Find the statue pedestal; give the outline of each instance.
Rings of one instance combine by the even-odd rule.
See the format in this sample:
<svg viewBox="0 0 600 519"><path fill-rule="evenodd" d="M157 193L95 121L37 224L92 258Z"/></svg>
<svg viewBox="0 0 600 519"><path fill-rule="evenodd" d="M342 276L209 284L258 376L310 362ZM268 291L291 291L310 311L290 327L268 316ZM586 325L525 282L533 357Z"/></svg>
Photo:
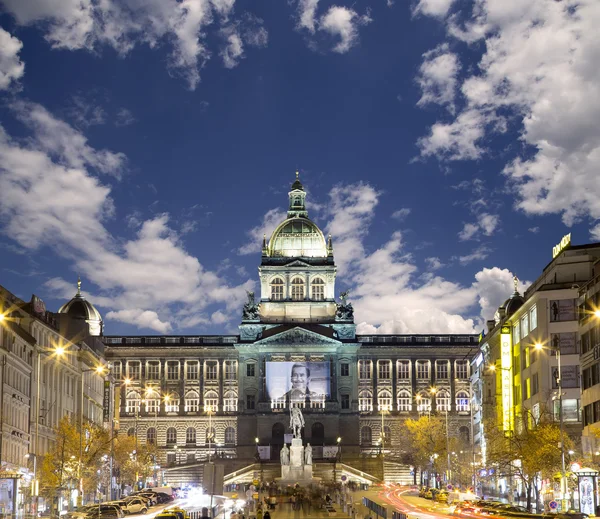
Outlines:
<svg viewBox="0 0 600 519"><path fill-rule="evenodd" d="M294 438L291 445L290 450L290 467L302 467L304 464L304 449L301 438Z"/></svg>

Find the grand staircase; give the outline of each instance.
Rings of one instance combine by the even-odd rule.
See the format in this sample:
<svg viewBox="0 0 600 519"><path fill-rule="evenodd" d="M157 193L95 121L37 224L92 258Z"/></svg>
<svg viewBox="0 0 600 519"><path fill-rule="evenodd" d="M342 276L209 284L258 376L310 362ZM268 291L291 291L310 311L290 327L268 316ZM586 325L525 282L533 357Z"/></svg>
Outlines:
<svg viewBox="0 0 600 519"><path fill-rule="evenodd" d="M395 483L405 485L413 485L415 481L415 476L411 474L411 469L409 465L402 464L395 461L384 461L384 481L387 483ZM418 469L414 469L416 472L416 481L419 481Z"/></svg>

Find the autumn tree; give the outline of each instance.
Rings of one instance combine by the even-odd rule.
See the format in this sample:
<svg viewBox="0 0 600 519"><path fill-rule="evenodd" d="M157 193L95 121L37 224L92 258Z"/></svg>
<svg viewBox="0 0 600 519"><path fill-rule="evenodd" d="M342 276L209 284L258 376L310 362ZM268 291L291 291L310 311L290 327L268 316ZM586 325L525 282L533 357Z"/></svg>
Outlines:
<svg viewBox="0 0 600 519"><path fill-rule="evenodd" d="M538 485L536 484L539 479L552 479L561 469L561 436L559 426L545 413L535 419L529 411L525 410L524 414L516 420L516 426L514 431L507 432L500 429L495 420L485 423L488 462L496 466L499 473L520 479L525 487L527 499L527 509L531 511L533 503L540 504L540 499ZM573 441L565 434L564 439L564 447L565 451L572 449Z"/></svg>
<svg viewBox="0 0 600 519"><path fill-rule="evenodd" d="M444 418L438 415L424 415L416 419L407 419L404 423L403 427L405 431L408 445L407 450L413 453L412 461L421 471L426 470L430 470L435 473L443 471L446 466L447 458L446 422Z"/></svg>
<svg viewBox="0 0 600 519"><path fill-rule="evenodd" d="M92 423L84 423L81 435L79 424L65 415L54 430L55 438L51 448L43 459L40 472L40 491L47 497L57 497L61 492L71 488L78 488L80 475L83 483L84 495L95 493L98 483L98 470L101 466L103 456L107 454L110 446L110 436L104 428Z"/></svg>
<svg viewBox="0 0 600 519"><path fill-rule="evenodd" d="M158 461L158 451L155 444L141 443L133 436L121 434L115 437L114 444L114 464L119 474L121 485L133 485L140 479L145 480L154 474L154 466Z"/></svg>

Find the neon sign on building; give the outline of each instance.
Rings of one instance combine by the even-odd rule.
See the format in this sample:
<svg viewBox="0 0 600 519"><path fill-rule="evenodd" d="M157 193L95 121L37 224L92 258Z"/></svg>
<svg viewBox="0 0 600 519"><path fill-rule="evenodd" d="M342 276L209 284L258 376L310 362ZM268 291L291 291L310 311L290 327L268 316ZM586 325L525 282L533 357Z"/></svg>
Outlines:
<svg viewBox="0 0 600 519"><path fill-rule="evenodd" d="M501 380L502 408L502 423L504 431L511 431L514 429L513 408L513 391L512 368L512 352L511 329L510 325L501 327Z"/></svg>

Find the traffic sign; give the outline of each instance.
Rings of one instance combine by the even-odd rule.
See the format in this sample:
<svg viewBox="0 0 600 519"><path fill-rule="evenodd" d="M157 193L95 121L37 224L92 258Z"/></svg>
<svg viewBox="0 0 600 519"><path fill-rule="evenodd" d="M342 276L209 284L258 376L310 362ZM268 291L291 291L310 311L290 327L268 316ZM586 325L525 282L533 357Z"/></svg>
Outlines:
<svg viewBox="0 0 600 519"><path fill-rule="evenodd" d="M453 488L452 484L448 484L447 486L447 490L453 490Z"/></svg>
<svg viewBox="0 0 600 519"><path fill-rule="evenodd" d="M549 502L549 505L550 509L554 510L557 509L558 505L558 503L557 502L553 500L554 501Z"/></svg>
<svg viewBox="0 0 600 519"><path fill-rule="evenodd" d="M346 475L342 475L341 477L341 481L345 481L347 480L347 476Z"/></svg>

